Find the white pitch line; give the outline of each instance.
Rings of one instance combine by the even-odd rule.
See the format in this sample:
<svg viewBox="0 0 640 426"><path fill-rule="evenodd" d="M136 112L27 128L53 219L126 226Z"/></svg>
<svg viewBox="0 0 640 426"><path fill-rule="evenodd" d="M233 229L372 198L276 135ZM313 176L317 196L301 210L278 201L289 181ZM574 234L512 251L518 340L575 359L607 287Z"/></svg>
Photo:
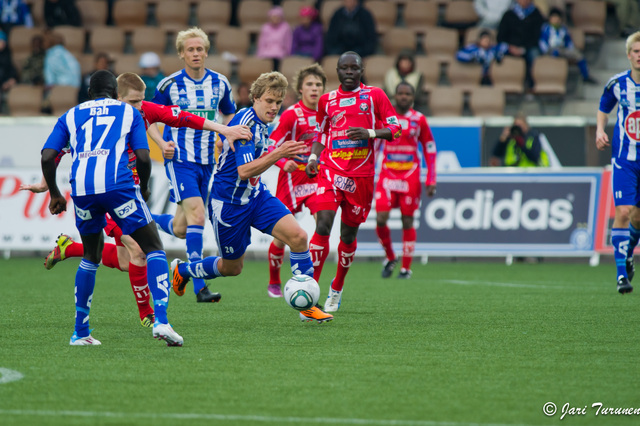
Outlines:
<svg viewBox="0 0 640 426"><path fill-rule="evenodd" d="M8 369L4 368L0 368L0 384L3 384L11 382L20 380L24 377L23 374L15 370Z"/></svg>
<svg viewBox="0 0 640 426"><path fill-rule="evenodd" d="M0 409L0 415L31 416L58 417L81 417L104 418L133 418L156 419L203 420L234 421L245 421L265 423L291 423L302 424L306 423L329 424L366 425L383 426L528 426L523 424L464 423L460 422L447 422L423 420L382 420L349 418L289 417L277 417L253 415L196 414L184 413L141 413L107 412L52 410L12 410Z"/></svg>
<svg viewBox="0 0 640 426"><path fill-rule="evenodd" d="M457 280L437 280L435 281L446 283L462 285L483 285L503 287L520 288L548 289L575 289L572 287L561 286L553 285L543 285L529 284L507 283L487 281L479 281Z"/></svg>

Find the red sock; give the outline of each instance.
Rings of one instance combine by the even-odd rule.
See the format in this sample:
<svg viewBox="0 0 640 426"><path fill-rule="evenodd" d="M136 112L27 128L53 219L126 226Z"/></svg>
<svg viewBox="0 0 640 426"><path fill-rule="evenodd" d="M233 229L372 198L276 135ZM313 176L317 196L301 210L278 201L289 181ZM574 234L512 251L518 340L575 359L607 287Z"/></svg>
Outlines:
<svg viewBox="0 0 640 426"><path fill-rule="evenodd" d="M378 239L384 250L388 260L391 261L395 260L396 256L393 250L389 226L385 225L376 227L376 232Z"/></svg>
<svg viewBox="0 0 640 426"><path fill-rule="evenodd" d="M269 271L270 277L269 284L281 284L280 275L280 271L283 260L285 250L283 246L282 248L277 247L273 241L270 245L268 252L269 262Z"/></svg>
<svg viewBox="0 0 640 426"><path fill-rule="evenodd" d="M110 268L113 268L121 270L120 267L117 254L117 247L113 244L109 244L105 243L102 254L102 264Z"/></svg>
<svg viewBox="0 0 640 426"><path fill-rule="evenodd" d="M309 244L309 249L314 268L314 279L319 282L320 277L324 263L329 253L329 235L325 236L319 235L315 232Z"/></svg>
<svg viewBox="0 0 640 426"><path fill-rule="evenodd" d="M153 309L150 305L150 292L147 280L147 271L146 266L140 267L129 262L129 276L130 282L138 307L140 318L141 320L148 315L154 313Z"/></svg>
<svg viewBox="0 0 640 426"><path fill-rule="evenodd" d="M78 257L83 257L84 255L84 251L83 244L78 242L73 242L72 244L68 246L65 250L65 259L67 258Z"/></svg>
<svg viewBox="0 0 640 426"><path fill-rule="evenodd" d="M341 291L344 285L344 280L349 269L354 259L357 246L357 240L350 244L346 244L341 239L338 248L338 254L339 258L336 276L331 287L337 291Z"/></svg>
<svg viewBox="0 0 640 426"><path fill-rule="evenodd" d="M403 229L403 246L402 269L410 270L414 252L415 251L416 235L416 231L414 227L410 229Z"/></svg>

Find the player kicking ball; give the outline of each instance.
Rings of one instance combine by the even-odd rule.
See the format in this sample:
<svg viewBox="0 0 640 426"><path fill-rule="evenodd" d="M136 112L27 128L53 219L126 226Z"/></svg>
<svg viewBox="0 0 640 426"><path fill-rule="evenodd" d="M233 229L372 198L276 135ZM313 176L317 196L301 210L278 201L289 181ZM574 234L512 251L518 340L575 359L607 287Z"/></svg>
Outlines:
<svg viewBox="0 0 640 426"><path fill-rule="evenodd" d="M223 137L223 148L214 170L209 209L211 221L221 255L208 257L198 261L185 262L175 259L171 264L174 292L182 291L190 278L212 279L223 276L236 276L241 273L246 249L250 244L252 227L289 245L292 274L313 276L313 266L309 252L307 235L284 204L269 192L259 176L279 160L303 154L307 151L303 141L285 141L268 153L268 124L275 119L282 103L288 85L286 77L278 72L263 73L252 85L250 91L253 106L239 111L229 124L241 124L249 126L253 134L252 139L235 141L235 153L227 140ZM327 314L317 307L313 307L300 313L303 320L315 320L320 323L332 320L333 316Z"/></svg>

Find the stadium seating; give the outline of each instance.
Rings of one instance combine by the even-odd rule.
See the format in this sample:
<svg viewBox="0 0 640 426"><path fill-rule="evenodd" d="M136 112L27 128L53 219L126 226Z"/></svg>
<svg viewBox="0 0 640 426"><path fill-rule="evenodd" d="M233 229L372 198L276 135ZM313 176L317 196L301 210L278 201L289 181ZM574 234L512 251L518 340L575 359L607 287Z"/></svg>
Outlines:
<svg viewBox="0 0 640 426"><path fill-rule="evenodd" d="M299 56L291 56L283 59L280 64L280 72L285 75L288 80L290 86L294 86L293 77L298 70L303 67L313 64L313 59L309 57Z"/></svg>
<svg viewBox="0 0 640 426"><path fill-rule="evenodd" d="M60 34L63 38L63 44L65 48L75 56L77 56L84 53L85 47L85 32L84 28L77 27L71 26L58 26L53 29L54 33Z"/></svg>
<svg viewBox="0 0 640 426"><path fill-rule="evenodd" d="M393 57L397 56L402 50L407 50L415 52L417 48L417 43L415 34L411 29L403 28L390 28L381 39L382 49L385 55Z"/></svg>
<svg viewBox="0 0 640 426"><path fill-rule="evenodd" d="M221 54L225 52L229 52L233 54L241 60L247 55L250 44L250 35L242 29L231 27L225 27L215 34L215 54Z"/></svg>
<svg viewBox="0 0 640 426"><path fill-rule="evenodd" d="M447 3L445 7L444 18L444 23L445 25L457 28L467 28L474 25L479 19L479 18L475 11L473 3L465 0L454 0Z"/></svg>
<svg viewBox="0 0 640 426"><path fill-rule="evenodd" d="M230 2L222 0L201 0L196 3L197 7L196 11L196 15L199 27L203 29L207 33L218 33L219 30L228 26L230 22Z"/></svg>
<svg viewBox="0 0 640 426"><path fill-rule="evenodd" d="M284 0L280 3L284 11L285 20L291 27L293 29L298 25L299 21L299 16L300 8L307 5L314 6L315 2L314 0Z"/></svg>
<svg viewBox="0 0 640 426"><path fill-rule="evenodd" d="M147 5L145 2L136 0L117 0L114 4L112 13L114 22L117 27L126 30L131 30L137 27L146 26L148 15Z"/></svg>
<svg viewBox="0 0 640 426"><path fill-rule="evenodd" d="M81 16L84 28L90 29L96 26L103 26L107 24L108 9L106 1L98 0L83 0L75 2Z"/></svg>
<svg viewBox="0 0 640 426"><path fill-rule="evenodd" d="M581 28L571 27L570 26L569 30L571 37L576 48L581 51L584 51L585 47L585 36L584 32Z"/></svg>
<svg viewBox="0 0 640 426"><path fill-rule="evenodd" d="M183 68L184 68L184 63L180 57L176 54L169 54L160 56L161 60L161 69L166 77L167 76Z"/></svg>
<svg viewBox="0 0 640 426"><path fill-rule="evenodd" d="M261 28L268 20L267 13L273 6L271 2L259 0L242 0L239 5L237 15L239 23L242 29L252 34L258 34Z"/></svg>
<svg viewBox="0 0 640 426"><path fill-rule="evenodd" d="M384 88L384 82L385 76L388 70L394 67L395 63L395 58L387 55L375 55L364 58L364 65L365 70L364 75L366 83L368 85Z"/></svg>
<svg viewBox="0 0 640 426"><path fill-rule="evenodd" d="M28 0L24 1L29 5L33 21L35 27L42 28L46 27L44 15L44 0Z"/></svg>
<svg viewBox="0 0 640 426"><path fill-rule="evenodd" d="M505 93L521 95L524 93L524 82L526 67L524 59L510 56L506 56L500 63L494 62L491 66L489 71L493 82L493 86L497 88L501 88Z"/></svg>
<svg viewBox="0 0 640 426"><path fill-rule="evenodd" d="M205 66L210 69L217 72L222 74L230 80L232 73L232 68L230 63L218 55L209 55L205 61ZM183 62L180 67L175 69L170 72L174 72L179 69L185 67Z"/></svg>
<svg viewBox="0 0 640 426"><path fill-rule="evenodd" d="M436 2L431 0L426 1L424 0L408 0L404 8L403 18L406 26L416 32L424 33L423 28L436 26L438 22L438 6Z"/></svg>
<svg viewBox="0 0 640 426"><path fill-rule="evenodd" d="M481 31L487 31L491 33L491 37L493 42L495 43L497 34L496 30L479 27L470 27L465 32L463 45L466 46L476 42Z"/></svg>
<svg viewBox="0 0 640 426"><path fill-rule="evenodd" d="M104 26L102 27L98 27L92 28L89 39L89 44L91 52L96 53L103 52L107 52L111 54L120 54L124 52L125 42L126 41L124 32L121 28L108 26Z"/></svg>
<svg viewBox="0 0 640 426"><path fill-rule="evenodd" d="M505 94L503 90L499 88L484 86L477 86L479 87L472 88L469 94L469 107L473 116L485 117L492 116L503 116L506 104Z"/></svg>
<svg viewBox="0 0 640 426"><path fill-rule="evenodd" d="M533 90L534 94L539 95L555 95L564 96L566 92L566 88L568 71L568 61L564 58L560 58L548 56L541 56L534 61L532 68L532 76L535 83Z"/></svg>
<svg viewBox="0 0 640 426"><path fill-rule="evenodd" d="M161 1L156 5L155 14L157 25L166 31L175 32L183 30L189 26L190 12L189 3L178 0L168 0L164 1Z"/></svg>
<svg viewBox="0 0 640 426"><path fill-rule="evenodd" d="M469 92L470 90L479 86L482 78L482 65L478 64L472 64L462 63L454 59L448 66L447 73L448 78L452 86L459 88L465 92Z"/></svg>
<svg viewBox="0 0 640 426"><path fill-rule="evenodd" d="M322 60L321 64L327 76L327 80L325 93L326 92L337 89L340 84L336 71L339 55L326 55Z"/></svg>
<svg viewBox="0 0 640 426"><path fill-rule="evenodd" d="M41 108L42 104L43 90L41 86L35 86L24 84L20 84L15 86L9 91L7 104L11 115L14 116L36 116L41 115Z"/></svg>
<svg viewBox="0 0 640 426"><path fill-rule="evenodd" d="M95 59L95 55L93 54L83 54L76 57L80 65L81 70L81 74L83 75L93 71L94 69Z"/></svg>
<svg viewBox="0 0 640 426"><path fill-rule="evenodd" d="M119 55L113 55L114 63L114 70L116 75L126 72L132 72L137 73L141 70L138 65L139 63L139 55L133 54L121 54Z"/></svg>
<svg viewBox="0 0 640 426"><path fill-rule="evenodd" d="M48 92L48 98L51 108L52 114L55 116L59 116L63 114L71 108L77 105L78 97L78 88L70 86L55 86Z"/></svg>
<svg viewBox="0 0 640 426"><path fill-rule="evenodd" d="M370 0L366 2L365 7L372 13L376 26L376 30L378 34L384 34L395 25L397 18L397 8L396 4L383 0Z"/></svg>
<svg viewBox="0 0 640 426"><path fill-rule="evenodd" d="M458 49L458 33L456 30L438 27L428 28L424 41L424 47L428 56L431 56L438 59L442 63L448 63L453 60Z"/></svg>
<svg viewBox="0 0 640 426"><path fill-rule="evenodd" d="M30 52L31 50L32 38L36 35L42 35L43 33L42 29L38 28L29 28L21 26L17 26L12 29L9 35L9 46L12 52L19 52L23 51Z"/></svg>
<svg viewBox="0 0 640 426"><path fill-rule="evenodd" d="M454 87L437 86L430 91L429 100L429 109L432 116L461 116L463 111L464 103L463 93L461 89Z"/></svg>
<svg viewBox="0 0 640 426"><path fill-rule="evenodd" d="M604 34L606 15L606 4L604 1L594 0L582 0L578 2L574 2L571 9L571 18L574 26L583 30L585 34L589 34L599 36L603 36Z"/></svg>
<svg viewBox="0 0 640 426"><path fill-rule="evenodd" d="M165 53L167 42L167 36L165 31L163 28L155 27L139 27L132 30L131 42L134 53L139 54L149 51L155 52L159 55Z"/></svg>
<svg viewBox="0 0 640 426"><path fill-rule="evenodd" d="M238 78L240 82L250 84L263 73L272 71L273 65L273 61L269 59L263 59L252 56L248 56L241 61L238 68Z"/></svg>
<svg viewBox="0 0 640 426"><path fill-rule="evenodd" d="M441 66L439 62L436 58L421 56L416 56L416 70L422 72L423 76L423 83L422 90L426 93L430 93L433 88L439 85L441 74Z"/></svg>
<svg viewBox="0 0 640 426"><path fill-rule="evenodd" d="M343 0L323 0L320 7L320 20L324 26L325 32L328 28L330 23L331 18L337 9L343 6Z"/></svg>

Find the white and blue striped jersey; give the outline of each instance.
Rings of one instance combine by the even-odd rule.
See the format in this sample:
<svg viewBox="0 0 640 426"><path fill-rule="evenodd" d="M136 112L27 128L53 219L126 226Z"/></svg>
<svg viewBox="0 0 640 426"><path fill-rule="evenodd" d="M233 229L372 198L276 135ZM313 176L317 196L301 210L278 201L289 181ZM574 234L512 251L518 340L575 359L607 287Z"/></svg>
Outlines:
<svg viewBox="0 0 640 426"><path fill-rule="evenodd" d="M149 149L144 122L139 112L128 104L108 98L104 98L85 102L69 110L59 118L43 149L50 148L59 152L69 145L72 156L72 165L70 175L73 196L81 196L106 193L110 191L134 187L133 173L128 166L129 160L128 149Z"/></svg>
<svg viewBox="0 0 640 426"><path fill-rule="evenodd" d="M245 205L257 197L260 192L266 190L266 186L261 181L260 176L252 177L246 180L241 180L238 174L237 168L242 165L253 161L267 152L269 143L268 132L268 125L262 122L257 116L254 109L251 107L240 110L230 122L228 126L237 125L247 125L253 134L252 140L236 140L234 144L235 152L231 150L226 138L222 137L223 147L213 174L213 183L211 191L212 198L227 203L239 205Z"/></svg>
<svg viewBox="0 0 640 426"><path fill-rule="evenodd" d="M183 68L162 80L157 86L153 102L164 105L178 105L181 109L206 118L215 122L219 111L226 115L235 113L236 107L228 79L223 75L208 69L205 70L205 76L199 81L192 80ZM173 140L176 144L175 160L192 162L198 164L214 164L214 147L217 133L189 128L173 128L165 126L164 136L165 140Z"/></svg>
<svg viewBox="0 0 640 426"><path fill-rule="evenodd" d="M612 158L633 161L638 161L638 144L640 141L640 85L633 80L630 75L631 71L627 70L612 77L608 82L601 97L600 102L599 110L608 115L618 103L617 118L612 141Z"/></svg>

